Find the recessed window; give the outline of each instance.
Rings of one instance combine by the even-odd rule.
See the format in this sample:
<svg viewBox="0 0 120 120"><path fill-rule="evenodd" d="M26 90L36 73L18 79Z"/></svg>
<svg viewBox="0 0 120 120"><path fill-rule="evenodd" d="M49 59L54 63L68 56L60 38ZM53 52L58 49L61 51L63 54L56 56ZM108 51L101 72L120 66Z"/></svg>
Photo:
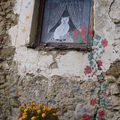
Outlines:
<svg viewBox="0 0 120 120"><path fill-rule="evenodd" d="M90 26L91 22L91 0L41 0L39 7L39 15L38 19L36 39L34 42L35 45L40 46L44 46L58 48L62 46L62 48L72 48L85 49L89 48L92 44L92 36L88 36Z"/></svg>

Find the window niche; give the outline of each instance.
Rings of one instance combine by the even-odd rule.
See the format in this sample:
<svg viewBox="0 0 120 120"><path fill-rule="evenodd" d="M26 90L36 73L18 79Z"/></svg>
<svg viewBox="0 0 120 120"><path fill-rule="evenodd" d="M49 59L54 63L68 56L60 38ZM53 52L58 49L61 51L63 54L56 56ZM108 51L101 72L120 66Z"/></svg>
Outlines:
<svg viewBox="0 0 120 120"><path fill-rule="evenodd" d="M29 47L35 48L37 47L40 49L50 49L48 50L55 49L59 49L63 50L67 49L86 50L90 50L92 45L92 41L93 35L90 35L89 37L89 28L93 28L93 1L91 0L35 0L35 2L33 18L30 38L31 38Z"/></svg>

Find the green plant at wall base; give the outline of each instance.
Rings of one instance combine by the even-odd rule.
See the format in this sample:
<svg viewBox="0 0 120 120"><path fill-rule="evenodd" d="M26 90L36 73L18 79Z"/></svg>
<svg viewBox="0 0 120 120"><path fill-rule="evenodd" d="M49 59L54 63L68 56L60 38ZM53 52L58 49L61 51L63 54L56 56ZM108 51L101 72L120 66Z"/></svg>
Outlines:
<svg viewBox="0 0 120 120"><path fill-rule="evenodd" d="M56 113L58 109L58 108L57 106L51 107L53 106L49 106L49 107L45 105L40 104L42 103L36 104L35 101L32 100L30 105L23 104L25 105L23 106L20 105L19 107L19 111L18 116L19 114L19 120L58 120L58 115L57 117Z"/></svg>

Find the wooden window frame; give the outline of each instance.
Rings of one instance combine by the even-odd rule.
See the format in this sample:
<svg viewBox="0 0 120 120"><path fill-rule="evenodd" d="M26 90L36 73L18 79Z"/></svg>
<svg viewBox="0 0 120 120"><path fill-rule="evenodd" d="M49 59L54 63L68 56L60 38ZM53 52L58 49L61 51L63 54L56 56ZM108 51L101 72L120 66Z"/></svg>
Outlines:
<svg viewBox="0 0 120 120"><path fill-rule="evenodd" d="M26 46L29 48L35 48L33 49L38 48L40 50L53 50L57 49L64 50L71 50L90 51L92 50L92 46L91 45L89 48L87 44L71 43L41 43L40 39L42 34L42 30L43 18L44 12L45 0L35 0L33 15L32 23L31 28L30 37L30 41L28 45ZM90 16L89 27L89 28L93 28L94 24L94 10L93 8L94 4L93 0L91 0Z"/></svg>

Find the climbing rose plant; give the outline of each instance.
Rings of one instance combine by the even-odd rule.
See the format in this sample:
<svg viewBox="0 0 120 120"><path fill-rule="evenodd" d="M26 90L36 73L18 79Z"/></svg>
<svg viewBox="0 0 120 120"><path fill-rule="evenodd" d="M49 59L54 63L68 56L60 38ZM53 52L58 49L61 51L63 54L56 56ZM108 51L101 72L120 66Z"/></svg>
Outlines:
<svg viewBox="0 0 120 120"><path fill-rule="evenodd" d="M56 113L58 109L58 107L56 106L53 107L51 106L42 105L41 103L37 104L36 105L35 100L34 102L32 99L31 104L27 105L27 104L22 105L24 106L20 105L19 107L19 111L18 116L19 114L19 120L58 120L58 115L57 117Z"/></svg>
<svg viewBox="0 0 120 120"><path fill-rule="evenodd" d="M107 114L106 110L112 108L114 103L112 99L109 99L108 95L107 90L109 86L105 80L104 81L103 68L102 70L103 66L103 63L101 59L106 47L107 47L108 43L108 40L106 39L102 39L99 35L95 34L94 34L93 47L94 48L93 51L91 51L88 55L89 64L85 66L84 72L87 77L88 75L88 78L93 78L95 75L99 82L99 89L96 85L92 87L90 91L91 94L91 98L90 103L91 107L95 107L96 109L96 111L94 115L94 120L106 120L106 112ZM89 115L90 114L83 114L83 118L81 119L86 120L92 120ZM89 36L92 35L93 35L93 30L89 30ZM97 91L97 96L95 96L95 95Z"/></svg>

